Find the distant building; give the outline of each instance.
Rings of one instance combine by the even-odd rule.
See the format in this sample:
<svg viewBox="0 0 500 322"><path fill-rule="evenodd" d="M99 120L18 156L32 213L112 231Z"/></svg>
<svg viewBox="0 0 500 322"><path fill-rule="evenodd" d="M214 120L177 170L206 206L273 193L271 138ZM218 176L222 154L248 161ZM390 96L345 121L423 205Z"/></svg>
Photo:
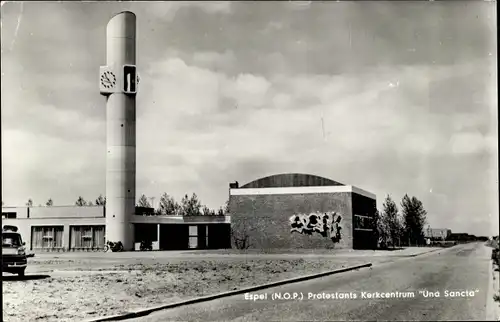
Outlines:
<svg viewBox="0 0 500 322"><path fill-rule="evenodd" d="M476 237L472 235L470 235L466 233L453 233L449 236L448 240L455 241L459 243L464 243L472 241L474 241Z"/></svg>
<svg viewBox="0 0 500 322"><path fill-rule="evenodd" d="M429 239L432 240L448 240L448 238L452 235L452 231L450 229L444 228L433 228L427 227L429 228L424 229L424 237Z"/></svg>
<svg viewBox="0 0 500 322"><path fill-rule="evenodd" d="M233 247L242 247L266 249L273 248L333 248L372 249L376 248L377 242L375 235L374 218L376 207L376 198L374 194L353 186L342 184L326 178L307 174L288 173L269 176L258 179L241 186L236 182L230 185L229 210L233 235Z"/></svg>

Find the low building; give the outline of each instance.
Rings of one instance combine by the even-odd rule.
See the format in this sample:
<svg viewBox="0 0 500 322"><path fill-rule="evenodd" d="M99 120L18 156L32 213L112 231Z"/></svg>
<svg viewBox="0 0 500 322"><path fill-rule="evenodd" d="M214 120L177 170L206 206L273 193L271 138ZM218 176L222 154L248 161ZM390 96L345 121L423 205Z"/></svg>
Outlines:
<svg viewBox="0 0 500 322"><path fill-rule="evenodd" d="M467 233L453 233L449 236L448 240L452 241L456 241L458 243L467 243L474 240L476 236L470 235Z"/></svg>
<svg viewBox="0 0 500 322"><path fill-rule="evenodd" d="M105 240L105 207L101 206L52 206L50 207L2 207L2 224L17 226L27 245L33 251L98 251L104 248ZM142 208L137 208L136 213L141 215L134 215L130 222L134 225L134 241L137 245L143 240L148 239L153 241L153 249L160 250L215 249L230 248L230 216L152 216L152 209Z"/></svg>
<svg viewBox="0 0 500 322"><path fill-rule="evenodd" d="M229 210L231 217L233 247L242 248L306 248L332 248L375 249L377 244L373 219L376 211L376 198L374 194L353 186L347 185L322 177L306 174L289 173L275 175L258 179L240 187L237 182L230 184L229 193Z"/></svg>
<svg viewBox="0 0 500 322"><path fill-rule="evenodd" d="M452 235L452 231L450 229L444 228L432 228L428 227L427 229L424 229L424 237L434 241L435 240L448 240L451 235Z"/></svg>

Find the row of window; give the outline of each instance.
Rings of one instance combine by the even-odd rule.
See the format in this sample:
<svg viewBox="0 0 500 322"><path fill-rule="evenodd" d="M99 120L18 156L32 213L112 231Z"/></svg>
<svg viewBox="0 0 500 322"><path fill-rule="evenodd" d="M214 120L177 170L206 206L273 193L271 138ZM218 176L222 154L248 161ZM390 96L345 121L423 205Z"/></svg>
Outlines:
<svg viewBox="0 0 500 322"><path fill-rule="evenodd" d="M95 225L93 226L70 226L70 249L99 249L104 247L105 241L105 225ZM64 226L32 226L31 243L31 249L61 249L65 247L64 242ZM203 235L203 231L199 231L197 226L189 226L189 248L192 249L198 248L199 238L204 237L205 239L205 245L208 245L208 226L204 226L204 236Z"/></svg>
<svg viewBox="0 0 500 322"><path fill-rule="evenodd" d="M16 219L17 217L17 213L15 212L2 212L2 219Z"/></svg>
<svg viewBox="0 0 500 322"><path fill-rule="evenodd" d="M105 239L104 235L105 233L105 225L98 225L94 226L70 226L70 242L69 249L99 249L104 247ZM32 226L31 243L31 249L35 250L38 249L61 249L65 247L63 239L64 239L64 226Z"/></svg>

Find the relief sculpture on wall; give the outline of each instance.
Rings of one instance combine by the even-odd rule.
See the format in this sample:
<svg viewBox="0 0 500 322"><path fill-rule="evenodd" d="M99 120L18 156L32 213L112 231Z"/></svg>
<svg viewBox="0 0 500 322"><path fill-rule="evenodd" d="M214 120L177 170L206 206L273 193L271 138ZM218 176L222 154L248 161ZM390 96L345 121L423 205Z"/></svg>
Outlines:
<svg viewBox="0 0 500 322"><path fill-rule="evenodd" d="M327 212L323 213L315 212L317 213L303 214L298 214L290 216L291 233L296 232L302 234L311 235L315 232L326 238L329 237L334 243L338 243L341 239L341 230L342 228L340 224L342 217L335 212Z"/></svg>

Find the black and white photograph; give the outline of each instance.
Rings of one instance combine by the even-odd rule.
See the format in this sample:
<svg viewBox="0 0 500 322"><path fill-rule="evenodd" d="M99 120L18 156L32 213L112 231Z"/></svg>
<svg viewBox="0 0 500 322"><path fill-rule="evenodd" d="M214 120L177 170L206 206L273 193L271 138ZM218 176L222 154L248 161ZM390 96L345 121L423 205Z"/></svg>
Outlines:
<svg viewBox="0 0 500 322"><path fill-rule="evenodd" d="M500 321L497 15L497 1L372 1L1 1L1 77L2 321L152 321Z"/></svg>

